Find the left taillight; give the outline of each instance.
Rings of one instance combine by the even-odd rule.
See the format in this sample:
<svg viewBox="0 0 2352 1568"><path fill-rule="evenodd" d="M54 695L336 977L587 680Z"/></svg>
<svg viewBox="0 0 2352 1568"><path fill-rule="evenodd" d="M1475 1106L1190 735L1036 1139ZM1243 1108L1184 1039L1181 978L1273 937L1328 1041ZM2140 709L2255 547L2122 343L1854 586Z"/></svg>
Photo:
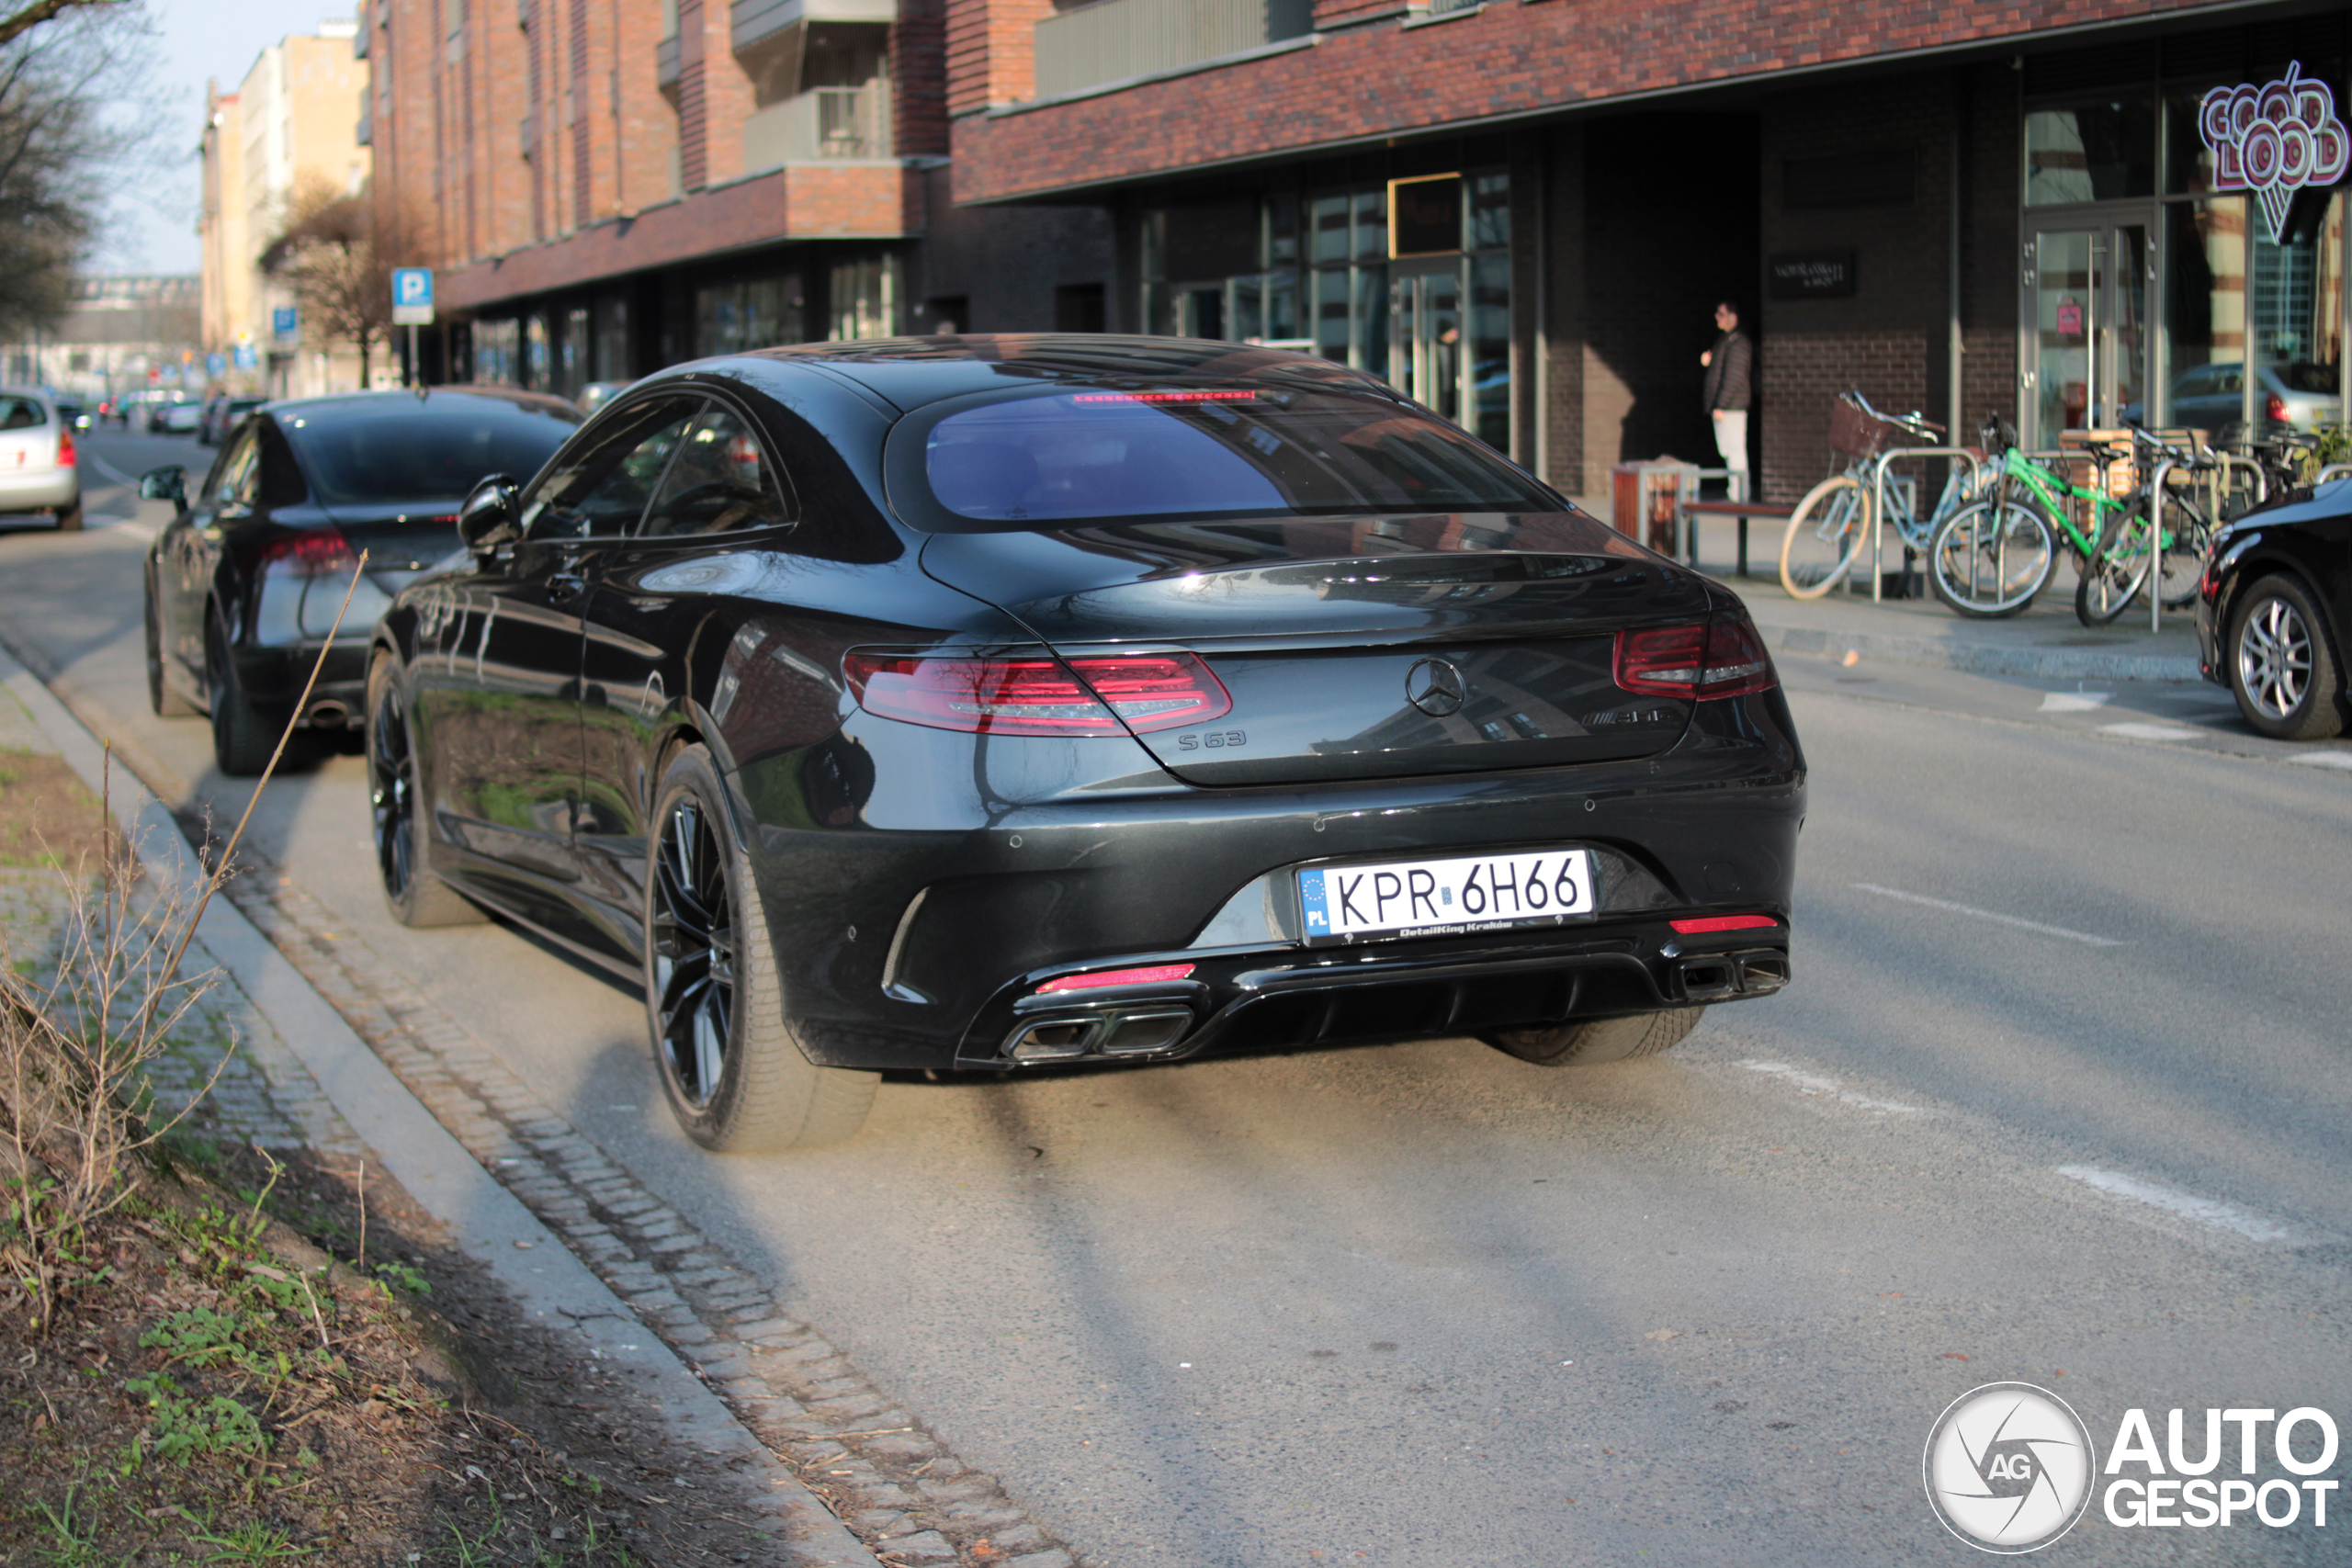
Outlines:
<svg viewBox="0 0 2352 1568"><path fill-rule="evenodd" d="M344 535L330 525L281 536L265 547L260 560L265 569L295 575L312 576L348 573L356 563L357 556Z"/></svg>
<svg viewBox="0 0 2352 1568"><path fill-rule="evenodd" d="M1229 694L1204 664L1190 654L996 658L852 652L844 656L844 675L860 705L873 714L933 728L975 733L1084 736L1161 730L1215 719L1231 710Z"/></svg>
<svg viewBox="0 0 2352 1568"><path fill-rule="evenodd" d="M70 429L61 427L56 462L60 468L74 468L77 463L76 446Z"/></svg>
<svg viewBox="0 0 2352 1568"><path fill-rule="evenodd" d="M1751 622L1743 615L1728 615L1706 622L1618 632L1613 663L1616 683L1626 692L1701 700L1734 697L1770 689L1779 682L1770 657Z"/></svg>

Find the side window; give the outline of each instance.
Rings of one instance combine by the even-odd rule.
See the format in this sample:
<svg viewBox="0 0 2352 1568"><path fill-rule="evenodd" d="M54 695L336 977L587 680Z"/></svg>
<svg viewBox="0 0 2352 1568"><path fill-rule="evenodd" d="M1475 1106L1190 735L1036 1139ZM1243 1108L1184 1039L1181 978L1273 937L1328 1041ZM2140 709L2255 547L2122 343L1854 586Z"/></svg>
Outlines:
<svg viewBox="0 0 2352 1568"><path fill-rule="evenodd" d="M645 537L679 536L776 526L792 520L770 462L747 420L725 404L709 402L684 435L676 457L639 532Z"/></svg>
<svg viewBox="0 0 2352 1568"><path fill-rule="evenodd" d="M257 493L257 444L254 431L246 430L224 455L211 474L206 497L217 507L251 507Z"/></svg>
<svg viewBox="0 0 2352 1568"><path fill-rule="evenodd" d="M617 414L601 438L584 445L552 468L524 501L522 525L532 538L603 538L624 535L638 524L686 426L702 405L699 398L655 399Z"/></svg>
<svg viewBox="0 0 2352 1568"><path fill-rule="evenodd" d="M17 397L0 398L0 430L16 430L40 426L47 423L45 415L40 405L28 399Z"/></svg>

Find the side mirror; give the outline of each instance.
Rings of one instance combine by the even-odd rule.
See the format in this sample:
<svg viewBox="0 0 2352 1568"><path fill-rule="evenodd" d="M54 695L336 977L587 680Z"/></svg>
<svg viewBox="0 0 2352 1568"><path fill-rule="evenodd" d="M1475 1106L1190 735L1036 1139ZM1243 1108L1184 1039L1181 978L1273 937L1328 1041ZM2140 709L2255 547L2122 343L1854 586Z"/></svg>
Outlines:
<svg viewBox="0 0 2352 1568"><path fill-rule="evenodd" d="M461 541L469 551L479 556L520 540L517 509L517 483L510 477L500 473L481 480L467 496L458 512L457 526Z"/></svg>
<svg viewBox="0 0 2352 1568"><path fill-rule="evenodd" d="M182 511L187 507L185 468L177 466L169 466L152 470L142 475L138 483L141 499L170 501Z"/></svg>

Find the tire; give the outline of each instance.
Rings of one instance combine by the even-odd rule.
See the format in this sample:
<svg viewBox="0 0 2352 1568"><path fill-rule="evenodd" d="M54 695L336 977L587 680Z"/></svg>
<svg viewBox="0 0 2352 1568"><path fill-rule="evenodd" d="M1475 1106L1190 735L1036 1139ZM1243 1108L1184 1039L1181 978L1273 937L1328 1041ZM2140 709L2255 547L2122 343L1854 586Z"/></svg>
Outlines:
<svg viewBox="0 0 2352 1568"><path fill-rule="evenodd" d="M1487 1032L1479 1037L1497 1049L1534 1065L1552 1066L1599 1065L1661 1054L1681 1042L1694 1029L1706 1010L1703 1006L1611 1018L1577 1021L1561 1025Z"/></svg>
<svg viewBox="0 0 2352 1568"><path fill-rule="evenodd" d="M2201 504L2186 496L2167 496L2163 512L2165 548L2159 570L2159 592L2163 606L2168 610L2185 610L2196 600L2212 530Z"/></svg>
<svg viewBox="0 0 2352 1568"><path fill-rule="evenodd" d="M2224 658L2233 696L2249 727L2274 739L2306 741L2333 738L2344 729L2342 664L2327 639L2324 623L2302 585L2290 578L2271 575L2251 586L2232 614Z"/></svg>
<svg viewBox="0 0 2352 1568"><path fill-rule="evenodd" d="M2052 531L2037 508L2012 500L2001 507L1997 525L1994 502L1979 501L1956 512L1938 529L1928 548L1928 575L1932 592L1954 613L1968 618L1988 619L2013 616L2029 607L2045 586L2055 565L2056 551Z"/></svg>
<svg viewBox="0 0 2352 1568"><path fill-rule="evenodd" d="M84 513L81 499L78 494L70 505L57 510L54 515L56 531L62 533L77 533L84 530Z"/></svg>
<svg viewBox="0 0 2352 1568"><path fill-rule="evenodd" d="M391 914L403 927L428 929L483 923L487 916L429 868L424 854L426 798L410 728L405 696L390 656L379 652L370 666L367 692L365 754L368 772L372 835L382 891Z"/></svg>
<svg viewBox="0 0 2352 1568"><path fill-rule="evenodd" d="M160 717L184 717L198 715L199 708L171 687L167 679L160 626L160 612L154 598L151 581L147 588L143 617L147 687L152 711Z"/></svg>
<svg viewBox="0 0 2352 1568"><path fill-rule="evenodd" d="M1794 512L1783 537L1780 558L1780 578L1784 588L1794 599L1810 600L1824 596L1847 576L1867 535L1870 509L1868 492L1859 480L1841 474L1824 480L1806 494Z"/></svg>
<svg viewBox="0 0 2352 1568"><path fill-rule="evenodd" d="M268 764L275 750L278 732L258 713L242 687L224 628L215 615L209 629L205 671L217 769L226 777L252 777L260 774Z"/></svg>
<svg viewBox="0 0 2352 1568"><path fill-rule="evenodd" d="M2106 626L2119 618L2146 586L2151 566L2152 536L2143 512L2109 513L2088 560L2085 562L2076 586L2075 609L2078 620L2086 626Z"/></svg>
<svg viewBox="0 0 2352 1568"><path fill-rule="evenodd" d="M723 786L706 747L692 744L676 752L662 770L651 820L644 895L644 983L650 1035L665 1097L686 1134L705 1149L731 1154L767 1153L837 1141L855 1134L868 1113L878 1082L878 1074L816 1066L808 1059L786 1020L782 976L748 856L737 840Z"/></svg>

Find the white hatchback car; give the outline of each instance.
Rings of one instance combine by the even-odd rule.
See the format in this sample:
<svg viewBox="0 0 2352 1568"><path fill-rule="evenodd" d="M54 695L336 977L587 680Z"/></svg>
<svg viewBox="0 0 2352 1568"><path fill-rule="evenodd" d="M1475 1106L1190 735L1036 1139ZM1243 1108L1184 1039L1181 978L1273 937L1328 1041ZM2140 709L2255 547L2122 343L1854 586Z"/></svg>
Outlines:
<svg viewBox="0 0 2352 1568"><path fill-rule="evenodd" d="M83 525L79 470L74 434L62 423L49 397L35 389L0 388L0 513L51 513L60 531L79 531Z"/></svg>

